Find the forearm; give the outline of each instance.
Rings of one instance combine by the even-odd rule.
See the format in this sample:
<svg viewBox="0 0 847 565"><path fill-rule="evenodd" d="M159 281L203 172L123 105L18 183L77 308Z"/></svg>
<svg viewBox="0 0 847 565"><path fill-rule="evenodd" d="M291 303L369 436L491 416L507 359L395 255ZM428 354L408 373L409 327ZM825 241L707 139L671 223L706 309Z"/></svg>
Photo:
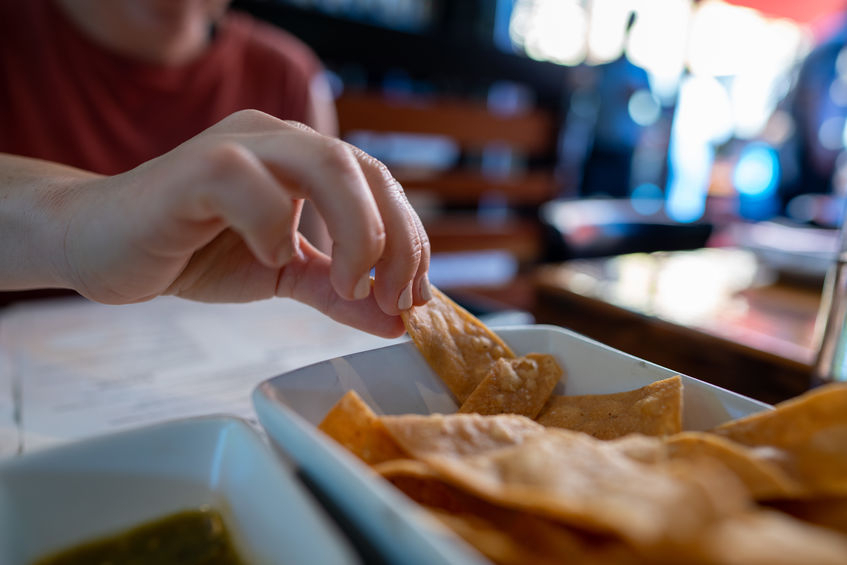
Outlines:
<svg viewBox="0 0 847 565"><path fill-rule="evenodd" d="M98 177L94 174L53 163L0 153L0 290L20 290L40 288L73 288L64 255L64 238L73 208L68 202L82 182Z"/></svg>

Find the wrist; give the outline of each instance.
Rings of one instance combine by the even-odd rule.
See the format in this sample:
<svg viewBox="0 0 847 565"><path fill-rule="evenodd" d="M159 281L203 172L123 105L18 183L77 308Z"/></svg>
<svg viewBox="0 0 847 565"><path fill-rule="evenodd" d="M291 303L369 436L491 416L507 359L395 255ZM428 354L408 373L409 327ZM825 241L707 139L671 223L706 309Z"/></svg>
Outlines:
<svg viewBox="0 0 847 565"><path fill-rule="evenodd" d="M0 290L24 290L46 288L62 288L75 289L73 272L66 255L66 237L75 211L78 207L74 205L75 197L87 180L96 176L85 172L45 162L2 155L0 165L4 177L0 184L0 243Z"/></svg>

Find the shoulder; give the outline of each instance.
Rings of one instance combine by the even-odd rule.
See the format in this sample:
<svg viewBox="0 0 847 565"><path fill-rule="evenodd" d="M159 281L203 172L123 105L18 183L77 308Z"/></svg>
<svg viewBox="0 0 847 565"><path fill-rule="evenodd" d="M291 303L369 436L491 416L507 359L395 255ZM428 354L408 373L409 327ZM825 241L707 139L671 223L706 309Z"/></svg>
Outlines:
<svg viewBox="0 0 847 565"><path fill-rule="evenodd" d="M245 56L251 65L262 67L278 71L285 68L309 78L321 71L322 67L318 57L307 45L290 33L276 26L256 19L246 14L235 11L228 13L225 19L225 32L242 44Z"/></svg>

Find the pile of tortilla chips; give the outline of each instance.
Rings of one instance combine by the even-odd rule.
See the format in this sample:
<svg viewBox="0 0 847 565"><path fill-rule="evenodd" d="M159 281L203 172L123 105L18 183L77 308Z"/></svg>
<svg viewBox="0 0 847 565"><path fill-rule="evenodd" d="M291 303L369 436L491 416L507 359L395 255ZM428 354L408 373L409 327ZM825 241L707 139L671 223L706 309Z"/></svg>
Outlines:
<svg viewBox="0 0 847 565"><path fill-rule="evenodd" d="M657 382L638 390L606 395L553 396L553 388L565 374L552 355L534 354L519 357L482 323L436 290L434 300L403 315L414 343L459 402L458 414L378 416L351 390L330 411L319 427L371 466L373 470L430 511L493 562L503 564L604 563L777 564L847 564L847 385L829 385L779 405L775 409L726 423L709 432L682 431L682 382L680 376Z"/></svg>

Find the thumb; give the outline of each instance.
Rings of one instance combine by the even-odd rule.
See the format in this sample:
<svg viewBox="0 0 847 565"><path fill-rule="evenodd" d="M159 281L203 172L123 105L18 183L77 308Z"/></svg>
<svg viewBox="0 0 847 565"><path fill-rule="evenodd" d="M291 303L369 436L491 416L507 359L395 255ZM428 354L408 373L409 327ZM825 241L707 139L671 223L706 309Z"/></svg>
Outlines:
<svg viewBox="0 0 847 565"><path fill-rule="evenodd" d="M390 338L400 337L405 330L401 317L386 314L378 305L372 291L366 298L359 300L348 300L340 296L333 287L330 278L331 259L312 245L301 234L297 238L299 251L281 270L276 290L276 296L291 298L308 305L339 322L381 337Z"/></svg>

